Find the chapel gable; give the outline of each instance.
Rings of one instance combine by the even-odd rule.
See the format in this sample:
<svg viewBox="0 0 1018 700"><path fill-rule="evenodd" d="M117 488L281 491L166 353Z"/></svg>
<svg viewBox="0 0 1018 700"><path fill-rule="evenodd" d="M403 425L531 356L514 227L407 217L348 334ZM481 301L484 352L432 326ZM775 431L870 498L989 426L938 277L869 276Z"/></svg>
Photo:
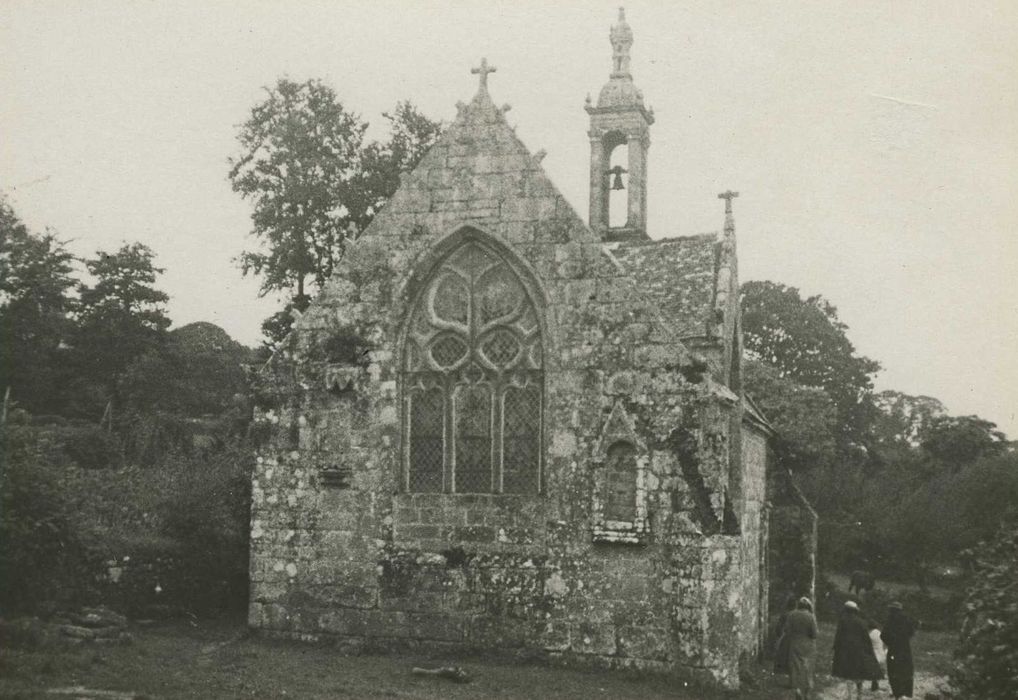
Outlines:
<svg viewBox="0 0 1018 700"><path fill-rule="evenodd" d="M622 13L611 31L612 73L596 104L588 105L592 154L590 225L580 219L506 121L507 106L496 106L487 87L493 66L480 62L477 91L368 226L348 248L323 292L294 324L294 331L260 376L256 425L260 449L252 487L251 625L277 635L336 640L351 648L401 649L409 645L468 650L518 650L551 661L651 670L736 686L739 656L759 649L761 599L763 442L741 443L742 395L732 375L740 354L734 236L729 208L724 236L656 242L647 235L646 156L653 117L633 83L630 62L631 31ZM626 215L611 219L612 192Z"/></svg>

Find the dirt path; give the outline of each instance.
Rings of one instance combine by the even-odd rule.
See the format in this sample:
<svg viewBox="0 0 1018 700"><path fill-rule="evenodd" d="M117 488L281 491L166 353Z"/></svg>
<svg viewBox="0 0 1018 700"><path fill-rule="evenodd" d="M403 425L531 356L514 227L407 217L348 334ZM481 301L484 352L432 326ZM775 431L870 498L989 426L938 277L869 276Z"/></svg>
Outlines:
<svg viewBox="0 0 1018 700"><path fill-rule="evenodd" d="M947 681L946 677L924 672L917 672L915 678L913 698L925 698L929 695L936 697L941 697L940 693ZM849 683L833 679L828 679L829 684L817 694L816 700L854 700L854 685L849 692ZM863 700L880 698L882 700L890 697L889 685L886 680L882 680L878 691L874 692L869 691L869 683L864 683L863 690Z"/></svg>

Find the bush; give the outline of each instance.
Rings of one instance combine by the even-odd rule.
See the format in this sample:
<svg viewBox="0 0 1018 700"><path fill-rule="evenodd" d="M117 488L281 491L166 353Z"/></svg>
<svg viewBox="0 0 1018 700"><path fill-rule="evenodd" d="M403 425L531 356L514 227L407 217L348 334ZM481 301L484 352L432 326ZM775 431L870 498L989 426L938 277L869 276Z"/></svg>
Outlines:
<svg viewBox="0 0 1018 700"><path fill-rule="evenodd" d="M63 449L76 465L85 469L103 469L116 467L120 462L120 446L117 438L99 427L94 425L79 423L61 430Z"/></svg>
<svg viewBox="0 0 1018 700"><path fill-rule="evenodd" d="M188 607L205 612L227 608L243 608L247 601L250 507L250 482L253 457L246 443L240 443L219 450L210 460L179 459L167 464L165 468L175 476L161 506L162 533L180 545L180 562L184 575L179 582Z"/></svg>
<svg viewBox="0 0 1018 700"><path fill-rule="evenodd" d="M76 509L64 479L65 466L54 460L54 445L32 428L25 426L8 426L0 433L3 443L0 448L4 458L0 464L0 609L6 611L30 611L40 602L46 600L62 601L77 597L90 579L88 575L89 561L74 521Z"/></svg>
<svg viewBox="0 0 1018 700"><path fill-rule="evenodd" d="M1018 582L1018 521L1013 514L994 539L977 547L971 554L974 577L965 600L965 616L960 644L956 653L957 665L951 680L962 696L990 700L1009 700L1018 697Z"/></svg>
<svg viewBox="0 0 1018 700"><path fill-rule="evenodd" d="M132 466L98 470L82 468L69 456L76 450L68 444L93 434L77 426L25 426L7 426L1 453L6 457L0 467L0 610L7 612L33 612L46 601L67 607L104 601L117 608L147 615L153 606L206 612L246 604L251 451L244 441L232 441L201 455L165 457L157 469Z"/></svg>

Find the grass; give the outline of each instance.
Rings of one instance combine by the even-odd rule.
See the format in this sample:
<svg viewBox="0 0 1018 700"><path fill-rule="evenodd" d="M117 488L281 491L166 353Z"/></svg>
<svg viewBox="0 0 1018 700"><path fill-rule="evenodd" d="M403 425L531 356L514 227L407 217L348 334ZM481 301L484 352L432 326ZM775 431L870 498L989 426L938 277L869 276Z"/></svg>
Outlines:
<svg viewBox="0 0 1018 700"><path fill-rule="evenodd" d="M91 689L126 691L152 698L390 698L427 699L487 698L598 699L643 698L649 700L714 700L734 696L685 686L674 679L628 672L585 671L478 658L449 658L425 656L343 656L331 647L296 642L276 641L248 634L240 622L202 622L196 626L178 622L149 627L132 626L133 643L120 646L64 645L34 649L0 649L0 698L43 698L48 689L82 686ZM468 685L411 674L413 666L457 665L465 669L473 679ZM760 672L756 688L736 696L753 700L770 700L777 697L775 680Z"/></svg>
<svg viewBox="0 0 1018 700"><path fill-rule="evenodd" d="M32 649L0 648L0 698L44 698L49 689L82 686L91 689L124 691L151 698L396 698L430 700L468 698L539 698L551 700L579 699L716 700L735 697L750 700L774 700L787 696L780 681L760 666L753 669L754 684L733 695L685 686L673 679L636 673L577 670L480 658L453 658L437 656L343 656L329 646L266 639L248 634L241 621L202 621L196 624L176 622L147 627L132 626L133 643L121 646L61 645ZM917 670L940 674L947 671L954 635L919 632L914 645ZM462 684L410 674L414 666L458 665L472 676L472 683ZM822 674L829 670L834 627L825 623L816 649L819 686L829 682Z"/></svg>

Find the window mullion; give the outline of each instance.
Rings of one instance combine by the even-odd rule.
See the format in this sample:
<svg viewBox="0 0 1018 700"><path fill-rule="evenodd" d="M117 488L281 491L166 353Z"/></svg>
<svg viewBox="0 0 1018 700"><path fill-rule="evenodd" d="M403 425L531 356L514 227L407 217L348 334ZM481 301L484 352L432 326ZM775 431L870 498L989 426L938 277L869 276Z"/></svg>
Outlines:
<svg viewBox="0 0 1018 700"><path fill-rule="evenodd" d="M504 384L500 381L494 381L492 385L492 427L491 432L492 436L491 447L492 481L493 479L492 489L493 493L504 493L503 463L504 453L504 412L503 408Z"/></svg>
<svg viewBox="0 0 1018 700"><path fill-rule="evenodd" d="M455 407L454 380L452 374L444 374L443 379L443 391L445 399L443 407L443 491L447 493L454 493L455 473Z"/></svg>

